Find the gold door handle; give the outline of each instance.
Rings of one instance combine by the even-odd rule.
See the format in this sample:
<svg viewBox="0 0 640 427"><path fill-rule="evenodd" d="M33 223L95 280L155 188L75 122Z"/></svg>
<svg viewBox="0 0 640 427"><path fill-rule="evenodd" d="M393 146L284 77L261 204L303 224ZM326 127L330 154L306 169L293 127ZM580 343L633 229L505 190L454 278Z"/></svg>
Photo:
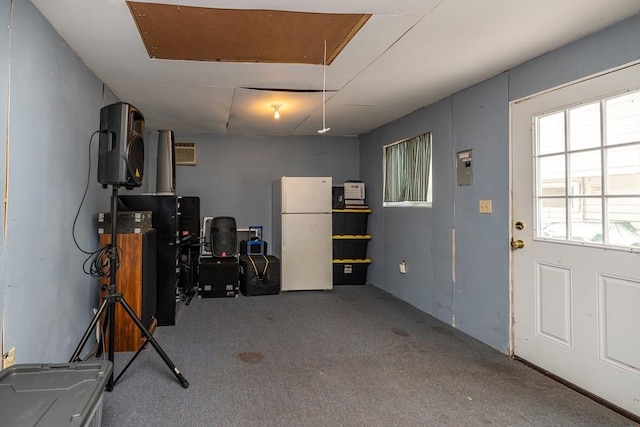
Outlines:
<svg viewBox="0 0 640 427"><path fill-rule="evenodd" d="M512 248L515 249L520 249L524 247L525 245L524 241L522 240L515 240L512 238L510 243Z"/></svg>

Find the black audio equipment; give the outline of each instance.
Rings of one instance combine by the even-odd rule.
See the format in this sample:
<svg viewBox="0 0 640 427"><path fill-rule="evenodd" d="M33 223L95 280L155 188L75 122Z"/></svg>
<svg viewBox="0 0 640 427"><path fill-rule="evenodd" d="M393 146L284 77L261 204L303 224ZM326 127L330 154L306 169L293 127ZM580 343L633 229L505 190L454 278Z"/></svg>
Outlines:
<svg viewBox="0 0 640 427"><path fill-rule="evenodd" d="M138 109L129 104L120 102L103 107L100 112L99 143L98 170L98 180L105 189L108 185L123 186L128 189L142 185L144 166L144 117Z"/></svg>
<svg viewBox="0 0 640 427"><path fill-rule="evenodd" d="M186 301L186 305L189 305L192 299L197 293L198 268L197 267L198 255L202 245L200 238L200 199L196 196L178 196L178 208L180 244L180 266L179 287L182 300Z"/></svg>
<svg viewBox="0 0 640 427"><path fill-rule="evenodd" d="M180 246L176 244L178 237L178 221L178 197L170 195L130 195L119 197L120 208L124 211L152 211L152 227L158 231L157 244L157 306L156 317L158 326L168 326L175 325L178 307L176 300L176 290L177 289Z"/></svg>
<svg viewBox="0 0 640 427"><path fill-rule="evenodd" d="M257 256L253 255L241 255L239 258L239 284L240 292L246 296L271 295L280 293L280 278L280 262L277 257L270 255L261 255Z"/></svg>
<svg viewBox="0 0 640 427"><path fill-rule="evenodd" d="M179 206L178 210L179 216L179 223L180 235L183 236L187 234L193 234L197 238L200 234L200 199L196 196L179 196L178 199Z"/></svg>
<svg viewBox="0 0 640 427"><path fill-rule="evenodd" d="M235 297L238 293L238 284L239 274L238 259L235 257L227 258L214 258L202 259L198 267L198 271L199 295L203 298Z"/></svg>
<svg viewBox="0 0 640 427"><path fill-rule="evenodd" d="M235 218L227 216L221 216L219 217L214 217L211 229L212 252L214 257L228 257L235 256L237 252L237 230Z"/></svg>

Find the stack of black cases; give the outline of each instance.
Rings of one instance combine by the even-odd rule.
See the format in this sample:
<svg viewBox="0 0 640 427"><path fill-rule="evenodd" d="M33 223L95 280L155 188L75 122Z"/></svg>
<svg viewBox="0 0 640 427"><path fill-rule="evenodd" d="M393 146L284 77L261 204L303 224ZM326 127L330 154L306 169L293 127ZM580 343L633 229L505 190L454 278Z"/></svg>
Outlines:
<svg viewBox="0 0 640 427"><path fill-rule="evenodd" d="M201 258L200 261L198 275L200 297L205 298L236 297L238 294L238 258L234 256L223 258L218 257L206 258Z"/></svg>
<svg viewBox="0 0 640 427"><path fill-rule="evenodd" d="M273 295L280 293L280 262L278 258L272 255L241 255L239 260L240 272L240 292L245 296Z"/></svg>

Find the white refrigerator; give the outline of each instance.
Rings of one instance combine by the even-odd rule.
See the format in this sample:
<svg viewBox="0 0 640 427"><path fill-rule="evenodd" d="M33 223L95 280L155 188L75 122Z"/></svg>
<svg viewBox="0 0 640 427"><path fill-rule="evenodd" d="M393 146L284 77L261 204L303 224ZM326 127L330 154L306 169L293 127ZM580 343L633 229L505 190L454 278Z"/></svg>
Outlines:
<svg viewBox="0 0 640 427"><path fill-rule="evenodd" d="M273 203L271 252L281 261L281 291L308 290L333 290L332 241L332 177L283 177L273 182L272 190Z"/></svg>

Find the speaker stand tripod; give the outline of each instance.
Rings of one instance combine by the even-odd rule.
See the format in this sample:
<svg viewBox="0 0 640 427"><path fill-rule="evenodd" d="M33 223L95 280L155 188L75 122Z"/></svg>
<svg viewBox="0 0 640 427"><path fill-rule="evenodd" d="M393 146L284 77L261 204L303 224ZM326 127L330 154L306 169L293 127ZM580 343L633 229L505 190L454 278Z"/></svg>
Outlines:
<svg viewBox="0 0 640 427"><path fill-rule="evenodd" d="M108 327L108 360L114 363L115 345L115 313L116 303L121 306L140 331L145 337L147 342L151 344L181 384L184 389L190 385L181 373L165 352L145 327L140 319L131 308L124 298L121 293L116 293L117 249L117 218L118 186L114 184L111 202L111 250L109 255L110 269L110 281L108 289L108 295L104 297L102 304L96 314L95 314L76 349L71 357L70 362L75 362L80 360L79 356L101 317L106 310L107 323ZM106 386L108 391L112 391L116 381L122 376L122 372L114 382L114 373L112 372ZM126 370L131 362L124 368Z"/></svg>

